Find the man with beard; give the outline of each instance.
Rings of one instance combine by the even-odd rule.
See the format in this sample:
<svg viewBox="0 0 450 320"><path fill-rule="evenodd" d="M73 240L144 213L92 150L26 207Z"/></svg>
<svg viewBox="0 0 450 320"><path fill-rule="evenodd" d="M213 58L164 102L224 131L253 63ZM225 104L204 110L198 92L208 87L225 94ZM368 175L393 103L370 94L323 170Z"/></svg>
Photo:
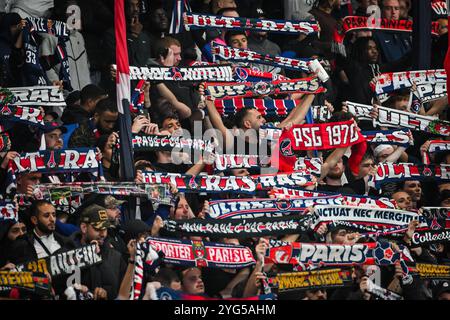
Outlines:
<svg viewBox="0 0 450 320"><path fill-rule="evenodd" d="M111 134L116 124L118 117L118 110L115 102L109 98L107 98L98 102L95 109L94 116L88 121L84 122L74 131L69 140L69 148L78 147L95 147L100 136L104 134Z"/></svg>
<svg viewBox="0 0 450 320"><path fill-rule="evenodd" d="M110 195L106 196L101 196L98 203L99 203L106 208L107 217L110 225L107 231L108 233L107 242L112 245L113 248L120 252L123 256L128 254L127 244L125 243L120 235L125 233L122 228L121 222L121 213L120 206L127 201L117 199Z"/></svg>
<svg viewBox="0 0 450 320"><path fill-rule="evenodd" d="M81 271L81 284L86 286L91 289L97 299L116 299L122 279L127 267L120 253L112 247L106 240L108 233L108 227L110 227L110 222L108 219L107 209L96 204L92 204L84 209L80 218L80 231L75 233L71 237L79 248L80 247L94 243L98 244L103 262L85 269ZM134 261L129 261L129 263L134 263Z"/></svg>
<svg viewBox="0 0 450 320"><path fill-rule="evenodd" d="M420 207L422 196L422 191L421 182L417 180L411 180L409 181L403 181L401 184L401 190L407 193L411 196L412 202L412 207L415 209L421 208Z"/></svg>
<svg viewBox="0 0 450 320"><path fill-rule="evenodd" d="M341 157L334 166L330 167L329 171L324 179L324 184L319 184L317 190L331 192L342 192L348 194L352 194L356 193L349 187L344 187L343 177L345 169L344 161ZM328 157L324 157L324 159Z"/></svg>
<svg viewBox="0 0 450 320"><path fill-rule="evenodd" d="M32 205L30 209L30 220L33 227L32 231L20 237L18 237L11 247L11 262L18 264L39 259L44 258L57 253L73 249L76 246L68 239L55 232L56 214L55 207L49 202L45 200L37 200Z"/></svg>

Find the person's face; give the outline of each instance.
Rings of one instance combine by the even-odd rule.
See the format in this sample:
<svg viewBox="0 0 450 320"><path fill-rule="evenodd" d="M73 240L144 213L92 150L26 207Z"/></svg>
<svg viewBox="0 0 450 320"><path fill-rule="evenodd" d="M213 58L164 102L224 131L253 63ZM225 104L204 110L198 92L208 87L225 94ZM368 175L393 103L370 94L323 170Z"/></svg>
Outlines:
<svg viewBox="0 0 450 320"><path fill-rule="evenodd" d="M16 238L25 234L27 230L25 224L21 222L16 222L9 230L7 236L8 239L12 241L16 240Z"/></svg>
<svg viewBox="0 0 450 320"><path fill-rule="evenodd" d="M183 197L181 197L175 210L174 218L177 220L178 219L188 219L189 217L189 211L191 210L189 205L185 198Z"/></svg>
<svg viewBox="0 0 450 320"><path fill-rule="evenodd" d="M398 207L403 210L408 210L408 211L412 209L412 199L410 195L406 192L401 191L393 194L393 198L396 202Z"/></svg>
<svg viewBox="0 0 450 320"><path fill-rule="evenodd" d="M440 204L442 208L443 207L449 208L450 206L450 198L446 198L448 199L444 199Z"/></svg>
<svg viewBox="0 0 450 320"><path fill-rule="evenodd" d="M327 176L328 177L332 179L339 179L341 178L343 173L344 173L344 165L342 159L340 159L333 168L331 168Z"/></svg>
<svg viewBox="0 0 450 320"><path fill-rule="evenodd" d="M180 47L176 45L172 45L168 48L172 49L174 56L174 66L178 66L180 63L182 59L181 54L181 47Z"/></svg>
<svg viewBox="0 0 450 320"><path fill-rule="evenodd" d="M131 16L135 16L139 15L139 0L130 0L129 5L130 5L129 9L130 9Z"/></svg>
<svg viewBox="0 0 450 320"><path fill-rule="evenodd" d="M47 150L57 150L62 149L63 145L63 134L61 130L60 129L56 129L52 131L44 134L45 138L46 146Z"/></svg>
<svg viewBox="0 0 450 320"><path fill-rule="evenodd" d="M438 298L438 300L450 300L450 292L444 292L440 294Z"/></svg>
<svg viewBox="0 0 450 320"><path fill-rule="evenodd" d="M244 35L235 35L230 38L230 43L231 47L241 49L247 49L247 37Z"/></svg>
<svg viewBox="0 0 450 320"><path fill-rule="evenodd" d="M202 280L202 278L201 271L197 268L192 268L185 272L183 279L183 282L182 287L183 291L189 294L196 295L203 294L204 292L204 284Z"/></svg>
<svg viewBox="0 0 450 320"><path fill-rule="evenodd" d="M181 125L178 119L168 118L164 120L162 124L162 130L166 130L171 134L172 134L177 130L181 128Z"/></svg>
<svg viewBox="0 0 450 320"><path fill-rule="evenodd" d="M399 0L400 13L399 14L400 19L407 19L411 4L409 0Z"/></svg>
<svg viewBox="0 0 450 320"><path fill-rule="evenodd" d="M384 162L388 156L392 154L394 152L394 148L391 146L389 146L382 150L378 156L377 155L377 160L380 162Z"/></svg>
<svg viewBox="0 0 450 320"><path fill-rule="evenodd" d="M56 211L54 205L44 203L38 207L38 212L37 216L32 216L31 221L36 229L37 229L42 233L48 235L52 234L55 230L56 216Z"/></svg>
<svg viewBox="0 0 450 320"><path fill-rule="evenodd" d="M101 149L102 155L102 160L105 160L111 162L112 158L112 148L105 145L104 149L102 151Z"/></svg>
<svg viewBox="0 0 450 320"><path fill-rule="evenodd" d="M241 169L232 169L231 171L233 176L246 176L250 175L250 174L247 169L243 168Z"/></svg>
<svg viewBox="0 0 450 320"><path fill-rule="evenodd" d="M118 112L105 111L100 114L95 114L97 120L98 128L102 133L107 134L112 133L113 130L115 126L116 122L118 118Z"/></svg>
<svg viewBox="0 0 450 320"><path fill-rule="evenodd" d="M265 124L266 122L265 118L255 109L251 109L247 114L244 121L244 128L246 129L250 129L259 130L260 126Z"/></svg>
<svg viewBox="0 0 450 320"><path fill-rule="evenodd" d="M393 104L393 108L397 110L404 111L409 111L409 103L408 99L404 99L404 100L397 101Z"/></svg>
<svg viewBox="0 0 450 320"><path fill-rule="evenodd" d="M327 298L327 294L325 290L321 289L316 289L318 290L307 290L306 293L306 297L310 300L326 300Z"/></svg>
<svg viewBox="0 0 450 320"><path fill-rule="evenodd" d="M378 50L376 43L372 40L369 40L367 46L367 51L368 61L371 63L376 63L378 60L379 53Z"/></svg>
<svg viewBox="0 0 450 320"><path fill-rule="evenodd" d="M120 220L120 216L121 212L119 208L118 207L115 207L111 208L107 208L106 211L109 221L116 225L118 224Z"/></svg>
<svg viewBox="0 0 450 320"><path fill-rule="evenodd" d="M422 193L421 185L420 181L405 181L405 184L403 190L408 193L411 197L413 201L420 201Z"/></svg>
<svg viewBox="0 0 450 320"><path fill-rule="evenodd" d="M169 21L166 12L163 8L158 8L152 13L151 17L152 25L156 27L159 31L164 31L168 30L169 25Z"/></svg>
<svg viewBox="0 0 450 320"><path fill-rule="evenodd" d="M441 192L445 190L450 190L450 183L444 183L439 185L438 184L438 189L439 193L443 193Z"/></svg>
<svg viewBox="0 0 450 320"><path fill-rule="evenodd" d="M37 184L40 184L40 181L42 177L42 174L37 172L33 172L35 173L29 173L20 175L17 182L17 192L22 194L26 194L28 188Z"/></svg>
<svg viewBox="0 0 450 320"><path fill-rule="evenodd" d="M437 21L439 25L439 31L438 29L439 35L441 35L446 34L448 31L448 19L438 19Z"/></svg>
<svg viewBox="0 0 450 320"><path fill-rule="evenodd" d="M344 244L346 240L347 231L345 229L341 229L334 235L333 240L333 244Z"/></svg>
<svg viewBox="0 0 450 320"><path fill-rule="evenodd" d="M83 223L81 227L81 230L85 238L85 243L90 243L95 240L98 241L99 245L102 246L107 236L107 229L98 229L94 228L91 224L87 224Z"/></svg>
<svg viewBox="0 0 450 320"><path fill-rule="evenodd" d="M400 5L398 0L384 0L383 2L384 6L383 6L381 14L382 14L382 18L390 19L395 20L399 20L400 18Z"/></svg>
<svg viewBox="0 0 450 320"><path fill-rule="evenodd" d="M361 178L367 176L372 168L376 166L373 159L366 159L361 162L359 166L359 171L358 178Z"/></svg>

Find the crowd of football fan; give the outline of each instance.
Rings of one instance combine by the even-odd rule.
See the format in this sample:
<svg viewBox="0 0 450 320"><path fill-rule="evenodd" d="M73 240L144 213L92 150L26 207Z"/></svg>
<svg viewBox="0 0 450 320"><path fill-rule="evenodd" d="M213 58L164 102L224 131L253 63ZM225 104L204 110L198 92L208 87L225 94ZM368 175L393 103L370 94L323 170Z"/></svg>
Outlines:
<svg viewBox="0 0 450 320"><path fill-rule="evenodd" d="M369 16L368 7L379 6L382 18L412 20L411 0L362 0L350 1L328 0L307 1L207 0L189 1L192 12L221 16L295 20L317 20L321 33L292 35L215 29L183 31L175 35L168 34L173 1L126 0L125 5L127 47L130 66L190 66L195 61L211 61L211 40L234 48L247 49L260 53L295 58L318 58L330 76L325 93L313 95L297 95L312 105L325 105L342 120L346 115L344 100L370 105L374 102L370 83L379 73L412 70L412 33L359 30L347 35L344 41L346 56L333 51L333 36L345 15ZM61 64L53 53L57 42L54 36L38 34L39 56L36 62L45 70L44 79L26 77L23 65L26 58L22 31L28 16L68 21L67 6L76 5L80 8L80 25L71 31L66 43L72 91L64 90L66 108L44 107L45 121L58 123L45 129L36 129L23 123L2 123L11 140L11 150L0 154L0 182L5 199L9 163L23 153L42 150L42 135L45 139L45 150L88 147L98 148L105 181L123 181L114 152L118 137L118 108L116 104L115 69L114 1L101 0L31 1L11 0L1 1L0 32L0 88L29 87L45 84L63 87L59 74ZM149 200L130 197L92 194L86 195L78 208L70 213L60 210L49 201L32 199L33 185L66 181L67 175L29 172L17 175L15 193L32 198L31 205L19 205L19 220L0 220L0 271L14 270L15 266L96 242L102 263L82 269L75 290L93 299L129 299L135 262L136 243L148 237L164 237L164 219L204 218L209 209L209 201L216 199L249 198L244 194L226 194L182 193L170 186L176 200L173 205L161 205L155 210ZM353 244L362 241L358 233L342 227L328 228L324 226L315 231L288 236L245 239L222 238L205 240L251 247L257 265L239 269L222 269L203 267L189 268L163 263L151 274L145 275L141 299L151 299L151 290L163 286L188 294L224 298L244 298L262 294L261 284L269 270L284 270L281 266L263 262L269 238L314 243ZM214 128L228 141L227 137L237 140L246 130L257 130L268 121L256 109L245 108L232 117L223 118L203 97L204 91L200 83L169 81L149 81L144 84L144 114L132 114L132 134L175 134L182 129L192 131L201 122L203 130ZM368 148L360 164L358 177L348 170L348 159L342 155L326 169L314 190L394 199L398 209L418 212L421 207L450 207L450 183L408 180L401 183L388 183L378 190L368 186L369 177L375 173L379 162L422 164L422 152L436 136L425 132L413 131L414 144L407 148L389 145ZM397 293L407 299L450 299L450 281L414 278L412 282L402 283L403 272L400 265L380 266L381 286ZM369 300L378 298L367 290L367 266L353 266L353 285L342 288L301 290L277 295L279 299L328 299ZM174 164L169 151L134 152L135 182L142 182L141 171L169 172L196 175L207 171L207 160L201 159L194 163ZM447 240L435 244L409 248L415 262L450 265L450 248ZM447 16L432 16L439 24L439 36L432 38L432 58L430 69L442 69L447 47ZM446 98L422 105L419 114L448 120ZM383 105L389 108L410 112L410 90L395 92ZM59 299L72 299L73 295L67 292L67 276L51 278L53 295ZM247 65L294 79L310 76L303 72L252 63ZM11 288L0 293L3 298L41 299L39 295ZM431 155L431 164L450 164L450 152ZM223 174L231 176L258 175L259 171L232 168ZM400 243L408 246L417 223L412 222ZM369 120L358 124L362 130L376 130ZM140 219L123 213L129 211L136 212L137 205ZM284 123L286 127L306 122L304 117L293 123ZM257 198L269 198L267 191L260 191ZM234 153L232 143L223 152ZM325 160L329 152L318 153ZM351 4L352 12L344 12ZM138 81L131 81L132 90ZM83 175L77 181L87 181Z"/></svg>

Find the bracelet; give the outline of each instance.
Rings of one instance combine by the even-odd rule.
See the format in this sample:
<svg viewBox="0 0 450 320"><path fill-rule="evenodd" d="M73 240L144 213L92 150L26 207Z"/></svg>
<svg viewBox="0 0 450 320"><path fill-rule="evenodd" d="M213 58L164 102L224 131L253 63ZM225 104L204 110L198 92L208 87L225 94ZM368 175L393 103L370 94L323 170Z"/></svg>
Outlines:
<svg viewBox="0 0 450 320"><path fill-rule="evenodd" d="M129 259L128 260L128 264L135 264L135 260Z"/></svg>

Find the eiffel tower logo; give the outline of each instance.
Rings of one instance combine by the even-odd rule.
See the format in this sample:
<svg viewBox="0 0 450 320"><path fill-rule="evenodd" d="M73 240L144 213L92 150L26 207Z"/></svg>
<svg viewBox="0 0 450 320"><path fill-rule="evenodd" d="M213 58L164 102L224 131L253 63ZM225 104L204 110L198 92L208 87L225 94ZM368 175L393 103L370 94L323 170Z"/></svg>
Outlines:
<svg viewBox="0 0 450 320"><path fill-rule="evenodd" d="M437 218L433 218L433 220L431 222L430 229L434 230L438 230L443 228L442 227L440 223L439 223Z"/></svg>
<svg viewBox="0 0 450 320"><path fill-rule="evenodd" d="M8 115L12 114L12 112L9 106L10 105L5 105L7 104L3 105L0 111L0 114L3 115Z"/></svg>
<svg viewBox="0 0 450 320"><path fill-rule="evenodd" d="M195 180L195 176L192 176L190 179L188 184L191 189L198 189L200 187Z"/></svg>
<svg viewBox="0 0 450 320"><path fill-rule="evenodd" d="M55 160L55 156L54 151L50 151L49 155L49 159L46 164L47 167L51 169L53 169L57 167L57 164Z"/></svg>

